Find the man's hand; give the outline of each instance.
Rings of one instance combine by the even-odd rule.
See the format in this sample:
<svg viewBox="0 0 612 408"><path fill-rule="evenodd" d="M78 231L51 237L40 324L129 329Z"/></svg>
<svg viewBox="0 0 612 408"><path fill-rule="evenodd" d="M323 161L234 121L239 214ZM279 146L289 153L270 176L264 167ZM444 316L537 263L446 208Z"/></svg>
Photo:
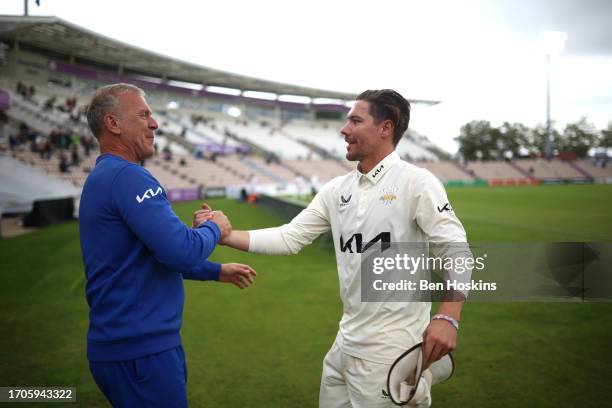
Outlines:
<svg viewBox="0 0 612 408"><path fill-rule="evenodd" d="M423 334L423 370L427 369L431 364L450 352L452 352L456 347L457 335L457 331L453 325L445 320L432 320Z"/></svg>
<svg viewBox="0 0 612 408"><path fill-rule="evenodd" d="M195 211L193 217L193 222L192 227L195 228L202 224L202 223L212 219L212 211L208 204L204 203L199 210Z"/></svg>
<svg viewBox="0 0 612 408"><path fill-rule="evenodd" d="M220 229L221 233L220 241L225 239L231 233L232 229L231 222L230 224L229 220L222 211L213 211L207 203L202 203L202 209L198 210L194 213L193 227L195 228L204 222L209 221L215 222Z"/></svg>
<svg viewBox="0 0 612 408"><path fill-rule="evenodd" d="M229 220L222 211L212 211L212 217L209 221L215 222L221 231L221 235L220 240L222 240L228 236L232 232L232 227Z"/></svg>
<svg viewBox="0 0 612 408"><path fill-rule="evenodd" d="M243 290L254 282L254 278L257 274L255 270L248 265L236 263L229 263L225 264L222 264L218 282L231 283Z"/></svg>

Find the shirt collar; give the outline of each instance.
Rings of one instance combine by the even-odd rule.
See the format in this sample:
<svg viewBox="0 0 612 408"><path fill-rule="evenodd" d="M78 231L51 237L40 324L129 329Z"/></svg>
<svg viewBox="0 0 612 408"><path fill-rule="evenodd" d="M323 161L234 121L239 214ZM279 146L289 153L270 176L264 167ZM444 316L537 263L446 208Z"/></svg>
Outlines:
<svg viewBox="0 0 612 408"><path fill-rule="evenodd" d="M372 170L366 174L364 174L358 171L360 178L365 178L369 180L372 184L376 184L383 176L393 165L395 163L401 161L399 154L394 150L382 160L372 168Z"/></svg>

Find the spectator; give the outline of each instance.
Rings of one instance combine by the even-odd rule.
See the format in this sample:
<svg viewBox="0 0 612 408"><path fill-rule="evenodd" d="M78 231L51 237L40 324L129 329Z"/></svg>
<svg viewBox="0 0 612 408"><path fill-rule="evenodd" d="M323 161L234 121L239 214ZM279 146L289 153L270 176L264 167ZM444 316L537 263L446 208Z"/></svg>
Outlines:
<svg viewBox="0 0 612 408"><path fill-rule="evenodd" d="M74 143L71 147L71 165L74 166L78 166L80 163L80 158L78 152L78 146L75 144Z"/></svg>
<svg viewBox="0 0 612 408"><path fill-rule="evenodd" d="M5 131L7 127L8 119L6 115L3 110L0 110L0 142L3 142L6 137Z"/></svg>
<svg viewBox="0 0 612 408"><path fill-rule="evenodd" d="M62 152L60 155L59 169L60 173L68 173L69 171L69 167L68 162L66 157Z"/></svg>
<svg viewBox="0 0 612 408"><path fill-rule="evenodd" d="M35 135L35 137L29 137L30 147L30 151L33 153L37 153L39 152L39 148L40 138L38 135Z"/></svg>
<svg viewBox="0 0 612 408"><path fill-rule="evenodd" d="M27 89L25 85L20 81L18 81L16 87L16 93L25 98L27 97Z"/></svg>
<svg viewBox="0 0 612 408"><path fill-rule="evenodd" d="M19 139L17 136L11 135L9 137L9 147L11 151L15 150L20 144Z"/></svg>
<svg viewBox="0 0 612 408"><path fill-rule="evenodd" d="M72 112L76 105L76 98L72 97L74 98L67 98L65 102L65 112Z"/></svg>
<svg viewBox="0 0 612 408"><path fill-rule="evenodd" d="M40 154L41 159L47 160L51 160L50 159L52 155L52 146L51 141L47 137L43 143L43 147L40 150L39 154Z"/></svg>
<svg viewBox="0 0 612 408"><path fill-rule="evenodd" d="M51 96L53 97L50 97L44 102L43 109L47 111L50 110L52 110L55 104L56 100L56 96Z"/></svg>
<svg viewBox="0 0 612 408"><path fill-rule="evenodd" d="M75 145L75 146L79 144L80 142L79 136L78 135L76 131L72 131L71 135L70 144L71 145Z"/></svg>
<svg viewBox="0 0 612 408"><path fill-rule="evenodd" d="M70 141L69 137L67 133L63 131L64 132L60 132L59 139L59 145L58 147L62 150L63 150L67 149L70 143Z"/></svg>
<svg viewBox="0 0 612 408"><path fill-rule="evenodd" d="M60 143L60 139L61 135L59 129L55 128L54 128L49 135L49 140L52 147L59 147Z"/></svg>
<svg viewBox="0 0 612 408"><path fill-rule="evenodd" d="M172 161L172 153L168 145L166 145L162 151L164 156L164 160L167 161Z"/></svg>
<svg viewBox="0 0 612 408"><path fill-rule="evenodd" d="M30 135L30 130L28 126L24 123L22 122L19 127L18 135L17 136L19 143L20 144L25 143L28 139L29 133Z"/></svg>
<svg viewBox="0 0 612 408"><path fill-rule="evenodd" d="M90 157L90 151L93 143L90 135L86 134L87 135L82 136L80 140L81 144L82 145L84 149L84 153L86 157Z"/></svg>

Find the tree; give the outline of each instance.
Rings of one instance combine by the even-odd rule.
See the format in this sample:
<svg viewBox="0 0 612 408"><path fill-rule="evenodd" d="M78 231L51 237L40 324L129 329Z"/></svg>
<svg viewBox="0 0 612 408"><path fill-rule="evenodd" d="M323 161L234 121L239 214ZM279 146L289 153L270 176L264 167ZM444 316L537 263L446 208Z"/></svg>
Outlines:
<svg viewBox="0 0 612 408"><path fill-rule="evenodd" d="M520 150L528 145L528 137L530 130L527 126L519 123L515 123L511 124L505 121L499 130L499 137L497 143L497 147L499 151L499 156L502 158L516 158L520 156Z"/></svg>
<svg viewBox="0 0 612 408"><path fill-rule="evenodd" d="M527 141L525 146L530 153L538 155L544 157L546 152L547 130L546 126L542 124L538 124L535 128L528 131L527 137ZM553 153L559 150L558 147L561 143L562 138L560 134L557 130L553 128L552 131L552 141Z"/></svg>
<svg viewBox="0 0 612 408"><path fill-rule="evenodd" d="M541 123L532 129L520 123L513 123L505 122L498 128L491 126L490 122L483 120L474 120L461 127L460 135L454 139L459 143L459 153L466 160L496 160L520 157L524 149L531 155L545 156L547 141L547 128ZM554 156L563 153L572 153L579 157L586 157L590 149L595 147L612 148L612 121L600 133L585 117L576 122L567 124L562 134L552 127L551 142Z"/></svg>
<svg viewBox="0 0 612 408"><path fill-rule="evenodd" d="M471 161L480 159L487 160L491 159L491 151L494 146L494 140L493 129L489 121L476 120L468 123L461 127L460 136L455 138L459 145L459 152L464 160Z"/></svg>
<svg viewBox="0 0 612 408"><path fill-rule="evenodd" d="M561 143L558 147L559 151L570 152L574 152L579 157L586 157L590 149L596 146L598 139L598 134L594 125L589 122L586 118L582 118L578 122L569 124L565 127L561 141Z"/></svg>
<svg viewBox="0 0 612 408"><path fill-rule="evenodd" d="M601 137L598 144L598 147L607 148L612 148L612 122L609 122L607 128L602 130L601 131Z"/></svg>

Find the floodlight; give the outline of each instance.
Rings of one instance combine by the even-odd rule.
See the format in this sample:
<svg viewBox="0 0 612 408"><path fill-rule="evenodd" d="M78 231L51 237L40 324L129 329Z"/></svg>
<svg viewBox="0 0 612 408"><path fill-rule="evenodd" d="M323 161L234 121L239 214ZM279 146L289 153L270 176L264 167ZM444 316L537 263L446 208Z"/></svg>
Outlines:
<svg viewBox="0 0 612 408"><path fill-rule="evenodd" d="M539 47L545 55L558 55L563 52L565 47L565 43L567 39L567 34L566 32L544 30L539 32L538 39L538 43Z"/></svg>

